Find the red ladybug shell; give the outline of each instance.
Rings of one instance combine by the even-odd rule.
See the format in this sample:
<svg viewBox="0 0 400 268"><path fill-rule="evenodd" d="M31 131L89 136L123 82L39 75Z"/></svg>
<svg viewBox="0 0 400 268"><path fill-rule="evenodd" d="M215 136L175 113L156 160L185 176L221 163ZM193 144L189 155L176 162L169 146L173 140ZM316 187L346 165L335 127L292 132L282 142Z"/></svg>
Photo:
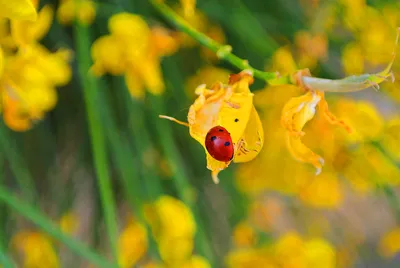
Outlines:
<svg viewBox="0 0 400 268"><path fill-rule="evenodd" d="M228 162L232 160L234 153L234 149L232 141L230 134L224 127L220 126L215 126L209 130L206 136L205 143L206 148L209 154L216 160L224 162Z"/></svg>

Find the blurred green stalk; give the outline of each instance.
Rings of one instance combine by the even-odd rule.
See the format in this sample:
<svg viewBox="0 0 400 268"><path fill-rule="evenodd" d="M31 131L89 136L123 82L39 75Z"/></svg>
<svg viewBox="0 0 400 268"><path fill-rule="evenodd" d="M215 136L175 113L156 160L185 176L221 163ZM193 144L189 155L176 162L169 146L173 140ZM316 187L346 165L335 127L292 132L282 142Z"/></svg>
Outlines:
<svg viewBox="0 0 400 268"><path fill-rule="evenodd" d="M10 165L11 170L13 173L18 185L21 190L25 200L32 202L34 201L36 194L35 187L33 179L24 162L20 155L18 154L17 149L18 148L15 142L11 137L9 131L2 121L0 123L0 148Z"/></svg>
<svg viewBox="0 0 400 268"><path fill-rule="evenodd" d="M14 267L10 259L7 255L7 241L6 228L6 224L7 208L1 204L0 207L0 265L1 265L5 268L10 268ZM4 182L4 155L0 153L0 184L2 185Z"/></svg>
<svg viewBox="0 0 400 268"><path fill-rule="evenodd" d="M118 247L117 242L118 236L117 219L111 181L109 174L109 170L105 140L104 131L102 124L102 118L98 104L97 79L88 73L91 64L90 53L90 35L88 27L76 22L74 26L76 41L76 46L78 57L78 66L81 79L83 82L83 89L84 97L87 108L87 113L89 128L91 139L93 156L95 169L100 190L100 195L106 224L107 232L109 237L114 263L118 267L116 263L118 254Z"/></svg>
<svg viewBox="0 0 400 268"><path fill-rule="evenodd" d="M266 81L278 78L277 77L277 73L273 72L267 72L256 69L250 66L247 60L240 58L232 53L231 54L232 47L228 45L223 45L217 42L206 35L198 31L182 18L173 11L172 9L162 2L157 0L149 0L152 5L171 23L177 27L178 29L187 34L204 46L216 53L217 57L226 61L235 66L241 70L251 70L254 76ZM285 77L285 82L289 83L289 76Z"/></svg>
<svg viewBox="0 0 400 268"><path fill-rule="evenodd" d="M38 211L32 206L22 201L14 195L10 193L10 190L0 185L0 201L3 202L12 209L16 211L29 220L36 224L39 228L64 244L78 255L86 259L90 262L100 267L116 267L107 260L97 254L81 242L71 237L64 233L50 220L46 216L42 214Z"/></svg>

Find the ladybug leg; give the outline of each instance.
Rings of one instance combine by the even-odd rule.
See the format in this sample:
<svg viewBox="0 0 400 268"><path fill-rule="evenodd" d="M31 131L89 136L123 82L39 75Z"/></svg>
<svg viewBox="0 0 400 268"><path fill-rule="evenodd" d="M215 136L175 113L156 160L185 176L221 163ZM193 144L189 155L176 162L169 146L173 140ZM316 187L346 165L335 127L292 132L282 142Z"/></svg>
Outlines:
<svg viewBox="0 0 400 268"><path fill-rule="evenodd" d="M159 115L159 118L167 119L174 122L184 126L189 127L189 124L185 122L180 121L172 117L163 115Z"/></svg>

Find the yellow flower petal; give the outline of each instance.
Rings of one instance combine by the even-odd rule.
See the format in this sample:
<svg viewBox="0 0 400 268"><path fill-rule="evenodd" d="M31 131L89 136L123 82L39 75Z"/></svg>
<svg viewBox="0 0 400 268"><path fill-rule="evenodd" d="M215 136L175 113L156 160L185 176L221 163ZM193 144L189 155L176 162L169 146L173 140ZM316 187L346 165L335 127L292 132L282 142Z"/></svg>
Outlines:
<svg viewBox="0 0 400 268"><path fill-rule="evenodd" d="M305 256L307 260L307 268L336 268L336 252L334 248L331 244L324 240L319 238L309 240L305 243L304 248Z"/></svg>
<svg viewBox="0 0 400 268"><path fill-rule="evenodd" d="M400 162L400 118L395 118L388 121L386 125L383 132L383 135L380 142L385 150L396 160Z"/></svg>
<svg viewBox="0 0 400 268"><path fill-rule="evenodd" d="M124 73L127 67L125 63L126 60L124 56L123 47L119 44L119 40L114 36L109 35L98 38L92 45L91 50L91 55L95 64L91 68L91 72L99 77L105 73L109 73L113 75L120 75Z"/></svg>
<svg viewBox="0 0 400 268"><path fill-rule="evenodd" d="M144 98L145 94L145 91L144 86L141 80L138 76L134 71L128 71L125 75L125 81L128 89L132 97L133 97L140 100Z"/></svg>
<svg viewBox="0 0 400 268"><path fill-rule="evenodd" d="M182 265L189 257L192 253L194 245L193 237L186 237L183 236L179 237L162 237L158 242L159 251L162 259L168 266L177 267L182 267Z"/></svg>
<svg viewBox="0 0 400 268"><path fill-rule="evenodd" d="M32 21L36 20L37 16L36 10L31 0L15 0L11 1L7 0L1 0L0 3L0 17L4 17L12 19L23 20L28 20Z"/></svg>
<svg viewBox="0 0 400 268"><path fill-rule="evenodd" d="M194 255L186 262L180 267L185 268L211 268L211 266L205 258L201 256Z"/></svg>
<svg viewBox="0 0 400 268"><path fill-rule="evenodd" d="M147 250L148 244L147 238L147 234L146 230L144 226L136 222L130 222L122 231L118 239L118 262L122 268L127 268L135 266L138 261L142 258Z"/></svg>
<svg viewBox="0 0 400 268"><path fill-rule="evenodd" d="M41 40L48 32L53 20L53 10L48 4L39 11L37 20L35 22L16 20L11 20L11 33L13 38L17 45L23 45L30 44L33 42Z"/></svg>
<svg viewBox="0 0 400 268"><path fill-rule="evenodd" d="M21 231L12 237L11 243L12 247L22 256L23 263L22 267L41 267L56 268L60 267L59 261L57 255L49 237L42 233L36 232Z"/></svg>
<svg viewBox="0 0 400 268"><path fill-rule="evenodd" d="M398 227L394 229L385 234L381 239L379 245L380 254L386 258L391 258L398 254L400 251L400 228Z"/></svg>
<svg viewBox="0 0 400 268"><path fill-rule="evenodd" d="M325 208L333 208L338 207L341 203L343 199L341 188L338 180L336 174L325 172L317 177L311 177L311 184L306 184L305 188L299 194L300 199L306 204L316 207Z"/></svg>

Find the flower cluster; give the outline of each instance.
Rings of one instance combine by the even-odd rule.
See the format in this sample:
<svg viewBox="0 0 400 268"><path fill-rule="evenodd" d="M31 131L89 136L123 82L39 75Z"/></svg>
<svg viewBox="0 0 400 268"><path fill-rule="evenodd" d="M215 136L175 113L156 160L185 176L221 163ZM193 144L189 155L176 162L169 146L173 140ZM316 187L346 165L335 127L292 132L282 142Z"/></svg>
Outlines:
<svg viewBox="0 0 400 268"><path fill-rule="evenodd" d="M35 121L42 119L47 112L54 108L57 101L56 87L66 85L71 78L71 70L68 63L71 57L71 53L64 49L53 52L40 44L39 42L48 31L53 19L53 11L50 6L45 6L36 14L35 9L39 1L18 1L8 14L12 15L9 28L7 22L3 19L1 22L2 31L1 36L2 54L2 64L0 76L0 95L1 103L0 107L3 114L4 122L12 129L16 131L24 131L30 129Z"/></svg>

